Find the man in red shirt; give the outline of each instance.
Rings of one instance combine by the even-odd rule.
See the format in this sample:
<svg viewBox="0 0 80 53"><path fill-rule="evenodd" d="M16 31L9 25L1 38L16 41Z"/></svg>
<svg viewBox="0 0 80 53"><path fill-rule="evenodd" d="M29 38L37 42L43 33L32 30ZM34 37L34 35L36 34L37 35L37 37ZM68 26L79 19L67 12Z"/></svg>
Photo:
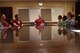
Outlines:
<svg viewBox="0 0 80 53"><path fill-rule="evenodd" d="M19 15L17 14L16 13L15 18L13 21L14 29L16 32L16 36L20 35L19 34L19 30L22 26L22 21L20 19Z"/></svg>
<svg viewBox="0 0 80 53"><path fill-rule="evenodd" d="M41 17L40 15L39 18L35 20L35 26L39 31L39 35L41 32L41 31L44 27L45 22Z"/></svg>

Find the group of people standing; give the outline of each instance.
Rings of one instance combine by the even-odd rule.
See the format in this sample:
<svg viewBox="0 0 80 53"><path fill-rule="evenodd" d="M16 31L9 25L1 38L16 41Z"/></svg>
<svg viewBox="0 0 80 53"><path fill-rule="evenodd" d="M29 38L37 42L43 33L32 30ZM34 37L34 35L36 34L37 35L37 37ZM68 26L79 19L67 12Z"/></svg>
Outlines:
<svg viewBox="0 0 80 53"><path fill-rule="evenodd" d="M61 35L66 36L67 40L69 40L69 41L73 39L75 37L73 32L70 30L76 29L75 25L76 26L75 16L74 13L70 12L68 12L67 15L61 16L60 14L58 17L58 21L59 19L58 24L58 29L59 27L58 32L58 34Z"/></svg>
<svg viewBox="0 0 80 53"><path fill-rule="evenodd" d="M16 31L16 35L18 35L19 30L22 26L22 22L19 18L18 14L15 15L15 19L13 20L11 20L11 22L13 25L13 26L9 23L7 22L6 15L4 14L0 14L0 35L1 33L0 37L4 39L6 38L7 34L7 30L10 28L14 29Z"/></svg>
<svg viewBox="0 0 80 53"><path fill-rule="evenodd" d="M75 25L74 14L72 12L68 12L67 15L64 15L63 18L60 14L58 17L58 21L59 19L58 24L59 29L65 28L72 29Z"/></svg>
<svg viewBox="0 0 80 53"><path fill-rule="evenodd" d="M74 13L70 12L68 12L67 15L61 16L60 14L58 17L59 22L58 20L58 26L60 30L63 29L67 29L65 28L71 29L75 26ZM44 28L45 24L44 18L43 20L41 16L38 17L40 18L35 20L35 25L38 30L39 30L39 34L41 34L41 30Z"/></svg>
<svg viewBox="0 0 80 53"><path fill-rule="evenodd" d="M10 28L16 31L15 35L18 36L19 36L19 32L22 27L22 20L21 22L20 17L17 13L15 16L15 19L12 19L10 22L12 23L8 23L6 17L6 15L4 14L0 14L0 37L4 39L7 37L7 30ZM40 15L38 16L39 18L34 21L35 28L39 30L39 34L41 34L41 31L44 27L45 22L43 18L42 20L42 17Z"/></svg>
<svg viewBox="0 0 80 53"><path fill-rule="evenodd" d="M0 30L1 30L1 35L3 37L4 40L6 37L7 36L7 33L6 32L10 28L14 29L16 31L16 35L18 36L19 35L19 29L22 27L22 21L20 20L20 18L18 14L15 15L15 19L14 20L11 20L12 25L8 23L6 19L6 15L5 14L0 14ZM60 15L58 16L58 19L59 21L58 21L58 27L59 27L59 29L62 29L62 28L73 28L75 24L74 15L72 12L68 12L67 15L62 16ZM45 22L44 19L43 20L41 16L40 15L38 19L35 20L34 23L35 23L35 26L39 30L39 34L41 34L41 31L44 27L45 26ZM13 26L12 26L13 25Z"/></svg>

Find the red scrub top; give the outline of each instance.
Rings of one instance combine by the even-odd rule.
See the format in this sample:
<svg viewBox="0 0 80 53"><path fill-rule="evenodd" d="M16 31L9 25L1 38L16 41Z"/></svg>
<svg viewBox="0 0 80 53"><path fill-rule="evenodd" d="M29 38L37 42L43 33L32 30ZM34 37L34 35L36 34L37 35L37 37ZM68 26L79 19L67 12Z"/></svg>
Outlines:
<svg viewBox="0 0 80 53"><path fill-rule="evenodd" d="M6 21L6 17L3 16L1 20L2 23L5 28L6 31L8 29L12 26Z"/></svg>
<svg viewBox="0 0 80 53"><path fill-rule="evenodd" d="M16 20L13 20L14 29L17 30L19 30L22 26L22 21L18 19L14 19Z"/></svg>
<svg viewBox="0 0 80 53"><path fill-rule="evenodd" d="M44 28L44 23L45 23L43 19L40 17L38 18L40 19L35 20L37 30L38 29L39 30L43 28Z"/></svg>

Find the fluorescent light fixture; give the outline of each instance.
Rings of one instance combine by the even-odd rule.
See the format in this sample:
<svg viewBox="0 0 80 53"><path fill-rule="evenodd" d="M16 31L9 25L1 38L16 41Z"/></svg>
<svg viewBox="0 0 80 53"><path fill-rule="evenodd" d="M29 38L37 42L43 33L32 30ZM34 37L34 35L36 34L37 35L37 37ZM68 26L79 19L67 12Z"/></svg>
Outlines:
<svg viewBox="0 0 80 53"><path fill-rule="evenodd" d="M70 31L76 32L80 32L80 30L72 30Z"/></svg>
<svg viewBox="0 0 80 53"><path fill-rule="evenodd" d="M41 2L40 1L39 6L42 6L44 4Z"/></svg>

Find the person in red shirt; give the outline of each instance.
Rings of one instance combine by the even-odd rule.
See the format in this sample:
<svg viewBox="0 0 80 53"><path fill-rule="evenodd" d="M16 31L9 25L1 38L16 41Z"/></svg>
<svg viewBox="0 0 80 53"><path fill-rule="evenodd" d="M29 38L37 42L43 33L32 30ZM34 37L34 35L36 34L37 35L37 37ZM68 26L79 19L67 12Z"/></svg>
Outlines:
<svg viewBox="0 0 80 53"><path fill-rule="evenodd" d="M22 21L20 19L19 15L17 14L16 13L15 18L13 21L13 26L15 27L13 27L16 32L16 36L19 36L19 30L21 29L22 25Z"/></svg>
<svg viewBox="0 0 80 53"><path fill-rule="evenodd" d="M2 38L5 39L7 35L7 32L6 32L10 27L11 29L11 25L7 22L5 14L3 14L2 13L0 22L3 24L4 28L3 32L2 33Z"/></svg>
<svg viewBox="0 0 80 53"><path fill-rule="evenodd" d="M5 31L11 27L11 25L7 22L5 14L2 14L1 19L1 21L5 28Z"/></svg>
<svg viewBox="0 0 80 53"><path fill-rule="evenodd" d="M40 18L42 17L40 15L39 18L35 20L35 27L39 30L39 34L41 34L41 31L44 27L45 22L44 19Z"/></svg>

